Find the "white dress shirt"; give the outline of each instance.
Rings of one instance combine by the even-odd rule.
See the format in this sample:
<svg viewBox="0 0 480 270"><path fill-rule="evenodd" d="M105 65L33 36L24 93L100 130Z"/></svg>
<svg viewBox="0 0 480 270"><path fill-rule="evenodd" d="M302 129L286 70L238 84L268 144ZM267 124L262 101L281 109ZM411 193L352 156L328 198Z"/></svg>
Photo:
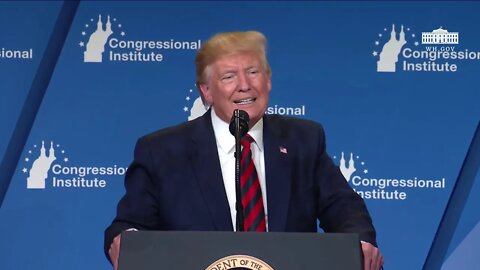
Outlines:
<svg viewBox="0 0 480 270"><path fill-rule="evenodd" d="M224 184L229 204L232 222L235 232L236 230L236 210L235 205L236 201L235 178L235 158L234 154L235 150L235 137L229 132L229 123L225 122L217 116L213 107L212 108L211 115L212 123L215 135L217 147L222 173ZM267 199L265 175L264 147L263 144L263 119L261 119L249 130L248 134L256 141L251 146L253 162L254 162L257 172L261 188L266 221L268 232L268 224Z"/></svg>

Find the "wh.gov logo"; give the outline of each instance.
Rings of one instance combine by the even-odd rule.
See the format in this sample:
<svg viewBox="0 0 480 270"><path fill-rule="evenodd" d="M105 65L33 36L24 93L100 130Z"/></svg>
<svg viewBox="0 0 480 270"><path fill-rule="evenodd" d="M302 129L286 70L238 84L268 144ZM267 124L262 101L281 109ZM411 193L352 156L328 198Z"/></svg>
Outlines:
<svg viewBox="0 0 480 270"><path fill-rule="evenodd" d="M366 167L366 162L361 159L359 155L352 153L346 155L342 151L340 157L333 155L333 159L339 163L339 167L342 174L352 187L362 198L367 199L392 200L406 200L410 190L431 189L444 189L446 184L445 178L439 179L420 179L417 177L409 178L387 177L378 178L370 176L370 172Z"/></svg>
<svg viewBox="0 0 480 270"><path fill-rule="evenodd" d="M66 152L59 144L55 144L53 141L47 142L43 139L40 148L36 143L32 149L28 150L27 154L23 161L22 173L26 175L27 189L67 188L106 188L110 176L123 176L127 168L115 165L111 166L80 166L70 165L70 159L65 156Z"/></svg>
<svg viewBox="0 0 480 270"><path fill-rule="evenodd" d="M459 63L466 60L480 60L480 52L461 48L459 44L460 37L458 32L451 32L442 27L421 33L421 43L417 40L417 36L410 28L403 25L398 26L394 24L390 27L386 27L378 34L374 43L375 45L372 54L377 60L376 65L377 72L396 72L400 70L408 72L457 72Z"/></svg>

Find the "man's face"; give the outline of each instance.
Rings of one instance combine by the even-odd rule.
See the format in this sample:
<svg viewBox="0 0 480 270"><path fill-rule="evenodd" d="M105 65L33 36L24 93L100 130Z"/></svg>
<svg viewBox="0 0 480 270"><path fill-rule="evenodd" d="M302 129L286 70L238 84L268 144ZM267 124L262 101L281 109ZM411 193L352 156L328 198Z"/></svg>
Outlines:
<svg viewBox="0 0 480 270"><path fill-rule="evenodd" d="M224 121L229 123L234 109L238 109L246 111L250 117L250 128L263 117L268 104L269 94L271 87L271 80L260 60L254 53L239 53L222 57L209 66L206 83L200 84L200 88L206 101L213 106L217 115Z"/></svg>

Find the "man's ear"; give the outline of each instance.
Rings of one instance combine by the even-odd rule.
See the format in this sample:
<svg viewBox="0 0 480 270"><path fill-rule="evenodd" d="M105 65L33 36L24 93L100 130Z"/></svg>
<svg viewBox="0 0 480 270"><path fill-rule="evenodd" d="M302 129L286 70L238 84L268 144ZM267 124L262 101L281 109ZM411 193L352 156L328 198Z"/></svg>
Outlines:
<svg viewBox="0 0 480 270"><path fill-rule="evenodd" d="M206 83L200 83L199 86L199 88L205 100L208 104L212 105L212 101L213 102L211 94L210 89Z"/></svg>

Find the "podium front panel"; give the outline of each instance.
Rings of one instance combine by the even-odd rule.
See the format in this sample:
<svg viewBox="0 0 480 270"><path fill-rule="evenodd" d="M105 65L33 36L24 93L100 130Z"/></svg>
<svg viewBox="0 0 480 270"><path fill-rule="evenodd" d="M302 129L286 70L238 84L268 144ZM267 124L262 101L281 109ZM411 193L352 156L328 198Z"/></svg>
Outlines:
<svg viewBox="0 0 480 270"><path fill-rule="evenodd" d="M321 269L350 270L362 270L362 259L358 234L289 233L279 233L273 232L265 233L243 232L175 232L153 231L139 231L137 232L125 232L122 236L119 263L119 270L141 270L154 269L183 270L225 270L229 269L290 270L317 270Z"/></svg>

